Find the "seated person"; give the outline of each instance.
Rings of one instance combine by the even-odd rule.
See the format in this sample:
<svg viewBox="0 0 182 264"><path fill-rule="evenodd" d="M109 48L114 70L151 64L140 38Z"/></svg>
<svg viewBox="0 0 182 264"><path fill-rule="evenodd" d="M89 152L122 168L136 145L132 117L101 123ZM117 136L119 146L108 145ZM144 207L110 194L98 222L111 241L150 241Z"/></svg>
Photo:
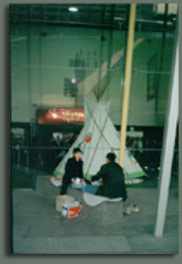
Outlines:
<svg viewBox="0 0 182 264"><path fill-rule="evenodd" d="M62 187L61 188L60 195L62 195L66 194L67 190L68 187L70 183L75 183L75 178L81 178L83 182L84 181L83 176L83 164L81 151L79 148L75 148L73 151L73 157L69 159L68 160L65 166L65 173L63 179Z"/></svg>
<svg viewBox="0 0 182 264"><path fill-rule="evenodd" d="M95 181L101 179L102 179L103 184L98 188L95 194L107 197L112 199L113 198L117 198L122 197L124 202L127 198L127 194L126 187L124 179L124 175L123 170L118 163L115 162L116 156L114 153L108 153L106 157L106 164L105 164L101 167L99 172L94 176L92 176L91 181Z"/></svg>

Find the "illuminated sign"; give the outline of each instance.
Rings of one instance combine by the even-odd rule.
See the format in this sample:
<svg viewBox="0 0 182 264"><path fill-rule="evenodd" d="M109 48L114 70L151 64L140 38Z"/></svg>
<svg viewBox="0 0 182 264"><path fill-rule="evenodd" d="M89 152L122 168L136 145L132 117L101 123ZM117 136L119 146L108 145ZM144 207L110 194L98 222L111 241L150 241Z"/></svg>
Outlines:
<svg viewBox="0 0 182 264"><path fill-rule="evenodd" d="M61 109L51 109L47 110L43 109L37 109L37 123L40 124L58 124L62 123L73 124L83 124L85 118L84 111L83 109L63 108Z"/></svg>

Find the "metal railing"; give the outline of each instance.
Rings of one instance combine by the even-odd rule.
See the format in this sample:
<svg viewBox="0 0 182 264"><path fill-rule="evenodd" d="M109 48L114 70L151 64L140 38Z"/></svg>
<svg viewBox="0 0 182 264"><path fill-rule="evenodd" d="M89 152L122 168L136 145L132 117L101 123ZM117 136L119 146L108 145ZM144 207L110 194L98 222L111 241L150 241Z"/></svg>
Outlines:
<svg viewBox="0 0 182 264"><path fill-rule="evenodd" d="M52 172L56 167L62 159L69 149L69 147L42 146L21 146L17 145L11 147L11 163L17 165L23 166L27 168L38 169L44 170L46 172ZM160 170L161 148L142 148L128 148L140 165L149 175L158 174ZM174 153L173 168L173 173L177 175L178 173L178 149L175 149ZM114 150L119 151L119 148ZM104 148L107 149L109 148Z"/></svg>

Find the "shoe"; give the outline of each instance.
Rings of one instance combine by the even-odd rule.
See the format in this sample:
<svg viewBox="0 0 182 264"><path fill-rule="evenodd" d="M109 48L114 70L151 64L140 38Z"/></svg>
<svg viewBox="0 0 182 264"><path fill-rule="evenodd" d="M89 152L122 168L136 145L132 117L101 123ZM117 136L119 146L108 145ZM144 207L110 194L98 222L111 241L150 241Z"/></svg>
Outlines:
<svg viewBox="0 0 182 264"><path fill-rule="evenodd" d="M138 213L139 211L139 207L135 204L131 204L133 205L129 205L131 206L129 207L132 213L133 212Z"/></svg>
<svg viewBox="0 0 182 264"><path fill-rule="evenodd" d="M123 211L123 214L128 215L132 214L131 213L131 209L129 207L127 208Z"/></svg>

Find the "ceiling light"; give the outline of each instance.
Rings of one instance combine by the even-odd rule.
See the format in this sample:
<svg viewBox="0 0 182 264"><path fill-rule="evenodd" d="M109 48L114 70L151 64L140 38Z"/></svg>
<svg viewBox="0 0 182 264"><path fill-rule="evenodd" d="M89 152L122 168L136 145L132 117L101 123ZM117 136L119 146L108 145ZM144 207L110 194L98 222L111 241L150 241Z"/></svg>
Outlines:
<svg viewBox="0 0 182 264"><path fill-rule="evenodd" d="M71 12L78 12L78 8L74 6L72 6L67 9Z"/></svg>
<svg viewBox="0 0 182 264"><path fill-rule="evenodd" d="M76 79L74 78L72 78L71 81L71 83L75 84L76 83Z"/></svg>

